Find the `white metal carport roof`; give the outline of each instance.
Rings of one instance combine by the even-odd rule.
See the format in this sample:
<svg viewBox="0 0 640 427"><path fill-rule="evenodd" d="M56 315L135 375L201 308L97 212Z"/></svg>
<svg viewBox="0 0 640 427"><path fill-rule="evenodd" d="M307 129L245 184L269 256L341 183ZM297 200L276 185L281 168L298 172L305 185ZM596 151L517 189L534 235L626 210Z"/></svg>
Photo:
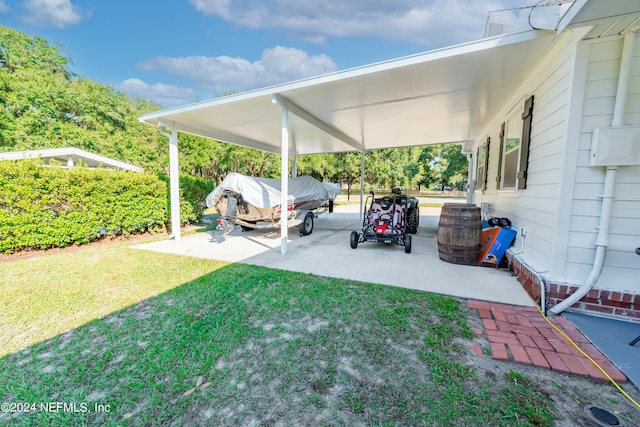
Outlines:
<svg viewBox="0 0 640 427"><path fill-rule="evenodd" d="M469 141L475 140L487 120L496 113L552 41L555 32L532 31L496 37L299 81L147 114L139 119L143 122L213 139L276 153L281 153L281 109L274 105L274 101L294 114L289 120L290 149L297 155Z"/></svg>
<svg viewBox="0 0 640 427"><path fill-rule="evenodd" d="M475 141L485 125L503 106L555 38L552 31L532 30L514 34L504 35L349 70L161 111L142 116L139 121L161 127L170 139L171 210L173 237L179 240L178 131L216 140L282 154L282 205L286 207L289 151L295 155L375 149L445 143ZM286 254L287 222L283 217L281 231L281 252Z"/></svg>

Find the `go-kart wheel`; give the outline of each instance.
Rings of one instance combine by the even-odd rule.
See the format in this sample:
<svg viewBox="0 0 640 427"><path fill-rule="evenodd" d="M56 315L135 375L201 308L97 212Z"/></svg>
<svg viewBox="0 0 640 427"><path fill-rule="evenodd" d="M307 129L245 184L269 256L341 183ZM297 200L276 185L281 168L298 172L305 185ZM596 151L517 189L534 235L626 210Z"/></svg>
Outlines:
<svg viewBox="0 0 640 427"><path fill-rule="evenodd" d="M407 209L407 232L411 234L416 234L418 229L419 223L419 206Z"/></svg>
<svg viewBox="0 0 640 427"><path fill-rule="evenodd" d="M351 235L350 236L350 244L352 249L356 249L358 245L359 239L359 233L356 231L352 231Z"/></svg>
<svg viewBox="0 0 640 427"><path fill-rule="evenodd" d="M312 233L314 224L314 214L311 212L307 212L302 223L301 223L299 227L300 233L302 235L309 235Z"/></svg>
<svg viewBox="0 0 640 427"><path fill-rule="evenodd" d="M405 237L404 244L405 253L411 253L411 237L410 235L406 235Z"/></svg>

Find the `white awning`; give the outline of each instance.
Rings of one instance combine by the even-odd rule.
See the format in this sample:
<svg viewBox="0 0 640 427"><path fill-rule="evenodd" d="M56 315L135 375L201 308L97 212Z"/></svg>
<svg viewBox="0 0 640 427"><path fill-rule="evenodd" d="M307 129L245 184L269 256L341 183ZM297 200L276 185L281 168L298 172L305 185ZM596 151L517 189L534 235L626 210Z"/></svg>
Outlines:
<svg viewBox="0 0 640 427"><path fill-rule="evenodd" d="M504 104L553 41L556 32L531 30L524 32L490 38L367 66L152 113L139 118L141 122L230 143L276 153L281 153L282 125L281 107L289 111L289 147L296 155L471 141L477 139L482 129Z"/></svg>
<svg viewBox="0 0 640 427"><path fill-rule="evenodd" d="M57 148L11 152L0 153L0 160L19 160L31 158L40 158L48 160L56 160L60 165L60 167L72 167L77 164L81 163L91 168L99 168L118 169L139 172L143 172L143 169L130 164L109 158L93 153L73 147L65 147L63 148Z"/></svg>

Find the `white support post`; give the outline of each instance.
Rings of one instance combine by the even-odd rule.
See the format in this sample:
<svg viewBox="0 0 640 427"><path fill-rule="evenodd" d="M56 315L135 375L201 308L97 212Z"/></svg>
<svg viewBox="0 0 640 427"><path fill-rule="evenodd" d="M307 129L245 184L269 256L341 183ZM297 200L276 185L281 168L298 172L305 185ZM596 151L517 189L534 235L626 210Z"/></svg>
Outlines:
<svg viewBox="0 0 640 427"><path fill-rule="evenodd" d="M363 147L362 151L361 164L360 190L360 199L359 218L363 219L363 215L364 193L364 184L365 162L365 158L366 150Z"/></svg>
<svg viewBox="0 0 640 427"><path fill-rule="evenodd" d="M298 158L297 151L294 155L293 161L292 163L291 176L293 177L297 177L297 162Z"/></svg>
<svg viewBox="0 0 640 427"><path fill-rule="evenodd" d="M472 184L475 182L472 178L473 178L473 171L478 169L474 162L471 154L466 154L468 165L467 187L466 190L466 203L471 204L473 203L473 197L475 189L475 185ZM477 162L477 159L474 160Z"/></svg>
<svg viewBox="0 0 640 427"><path fill-rule="evenodd" d="M289 172L288 163L288 147L289 143L288 128L288 110L284 108L282 110L282 136L281 159L281 230L281 254L285 255L287 252L288 224L288 176Z"/></svg>
<svg viewBox="0 0 640 427"><path fill-rule="evenodd" d="M180 229L180 210L179 187L179 175L178 152L178 135L176 130L172 128L172 132L169 136L170 172L170 198L171 220L172 235L175 241L179 241L181 236Z"/></svg>

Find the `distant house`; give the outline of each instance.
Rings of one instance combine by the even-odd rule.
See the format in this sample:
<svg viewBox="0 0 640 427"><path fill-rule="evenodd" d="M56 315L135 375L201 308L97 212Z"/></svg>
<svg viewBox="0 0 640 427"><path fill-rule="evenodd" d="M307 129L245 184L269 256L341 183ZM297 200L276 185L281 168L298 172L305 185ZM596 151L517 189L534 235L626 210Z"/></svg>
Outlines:
<svg viewBox="0 0 640 427"><path fill-rule="evenodd" d="M61 168L71 168L80 163L90 168L100 168L131 171L136 172L143 172L143 169L126 163L72 147L58 148L0 153L0 161L5 160L19 160L31 158L41 158L47 161L54 160Z"/></svg>

